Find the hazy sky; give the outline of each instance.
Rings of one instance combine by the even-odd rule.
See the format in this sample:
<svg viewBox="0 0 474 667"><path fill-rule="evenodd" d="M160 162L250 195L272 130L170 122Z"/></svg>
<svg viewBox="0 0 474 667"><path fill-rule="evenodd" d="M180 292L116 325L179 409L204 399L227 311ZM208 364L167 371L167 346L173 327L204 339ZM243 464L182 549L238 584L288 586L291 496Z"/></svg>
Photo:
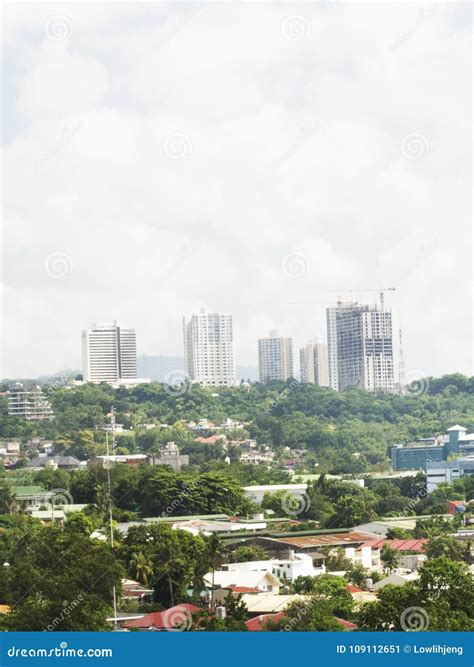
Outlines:
<svg viewBox="0 0 474 667"><path fill-rule="evenodd" d="M456 371L472 373L471 146L471 8L469 3L339 3L331 0L319 3L199 3L4 4L3 187L2 315L4 332L1 376L30 376L80 365L80 330L99 320L119 319L136 328L140 354L182 355L182 317L203 308L233 313L237 363L257 365L257 339L273 327L294 338L296 348L314 336L325 336L325 304L338 298L336 290L396 286L397 292L386 295L397 321L401 314L407 371L434 374ZM340 294L373 302L377 293Z"/></svg>

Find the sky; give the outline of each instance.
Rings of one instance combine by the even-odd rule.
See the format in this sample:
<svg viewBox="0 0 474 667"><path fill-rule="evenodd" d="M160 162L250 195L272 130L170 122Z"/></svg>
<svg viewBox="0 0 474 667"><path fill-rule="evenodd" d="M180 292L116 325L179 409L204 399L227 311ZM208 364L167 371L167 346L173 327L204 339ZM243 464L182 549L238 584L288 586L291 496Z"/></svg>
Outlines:
<svg viewBox="0 0 474 667"><path fill-rule="evenodd" d="M293 338L296 349L314 337L325 338L325 308L338 299L374 303L378 287L396 287L385 296L394 318L395 340L402 326L406 374L438 375L453 372L472 374L471 43L470 3L346 3L328 2L21 3L4 5L2 136L2 377L28 377L80 366L81 331L96 321L118 320L136 329L139 354L182 356L182 318L203 309L233 314L236 359L239 364L257 366L257 340L273 329Z"/></svg>

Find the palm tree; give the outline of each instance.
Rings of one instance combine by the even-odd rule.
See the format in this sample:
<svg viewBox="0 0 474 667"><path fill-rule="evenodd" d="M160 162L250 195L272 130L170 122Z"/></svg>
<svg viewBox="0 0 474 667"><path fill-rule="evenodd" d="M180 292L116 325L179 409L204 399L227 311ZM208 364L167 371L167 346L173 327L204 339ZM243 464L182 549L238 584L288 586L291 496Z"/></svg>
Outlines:
<svg viewBox="0 0 474 667"><path fill-rule="evenodd" d="M145 586L148 584L150 578L153 573L153 562L142 552L133 552L129 563L129 567L133 577L139 582Z"/></svg>
<svg viewBox="0 0 474 667"><path fill-rule="evenodd" d="M397 551L391 548L389 544L384 544L381 550L380 558L384 565L386 572L390 573L397 567L399 558Z"/></svg>

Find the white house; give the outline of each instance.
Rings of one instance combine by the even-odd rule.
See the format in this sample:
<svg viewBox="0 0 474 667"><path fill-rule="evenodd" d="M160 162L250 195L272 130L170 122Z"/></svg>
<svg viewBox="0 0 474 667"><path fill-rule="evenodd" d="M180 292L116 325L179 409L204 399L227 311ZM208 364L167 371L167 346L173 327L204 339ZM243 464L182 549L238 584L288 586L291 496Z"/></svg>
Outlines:
<svg viewBox="0 0 474 667"><path fill-rule="evenodd" d="M279 579L293 582L300 576L309 576L314 577L325 573L326 570L324 564L320 567L314 567L312 557L306 554L300 553L296 553L290 551L290 555L288 559L276 559L257 561L241 562L226 564L221 566L231 572L258 572L270 571Z"/></svg>
<svg viewBox="0 0 474 667"><path fill-rule="evenodd" d="M275 456L275 453L271 451L266 451L262 452L258 451L250 451L241 453L239 461L242 463L258 464L263 463L272 463Z"/></svg>
<svg viewBox="0 0 474 667"><path fill-rule="evenodd" d="M213 573L209 572L204 579L205 583L210 587L214 586L216 587L227 588L231 586L254 588L266 593L271 593L278 594L282 583L271 571L234 571L220 570Z"/></svg>

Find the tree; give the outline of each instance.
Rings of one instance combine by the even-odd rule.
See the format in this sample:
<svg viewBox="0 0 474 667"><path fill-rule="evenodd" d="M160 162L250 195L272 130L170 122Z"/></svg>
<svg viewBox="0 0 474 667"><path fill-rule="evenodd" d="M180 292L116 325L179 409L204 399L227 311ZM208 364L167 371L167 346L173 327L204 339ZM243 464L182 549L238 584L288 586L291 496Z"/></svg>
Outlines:
<svg viewBox="0 0 474 667"><path fill-rule="evenodd" d="M442 557L427 561L421 570L419 580L400 586L387 585L380 590L377 601L363 605L357 617L360 629L378 631L416 629L423 631L474 631L474 585L472 577L464 564Z"/></svg>
<svg viewBox="0 0 474 667"><path fill-rule="evenodd" d="M440 535L430 539L427 545L426 552L428 558L434 558L445 557L455 561L464 561L465 553L462 546L459 541L454 538L447 535Z"/></svg>
<svg viewBox="0 0 474 667"><path fill-rule="evenodd" d="M91 539L72 521L67 530L54 525L38 526L27 538L17 542L9 562L7 603L14 607L9 619L10 629L24 631L59 630L66 631L99 630L107 629L106 617L111 613L113 596L112 591L114 585L120 593L121 567L114 560L108 545Z"/></svg>
<svg viewBox="0 0 474 667"><path fill-rule="evenodd" d="M248 562L253 561L266 560L269 558L268 554L264 548L256 546L244 546L238 547L232 551L227 559L229 563Z"/></svg>
<svg viewBox="0 0 474 667"><path fill-rule="evenodd" d="M138 552L133 552L130 559L129 564L130 572L132 577L145 586L148 586L149 580L153 573L153 561L142 552Z"/></svg>
<svg viewBox="0 0 474 667"><path fill-rule="evenodd" d="M399 559L399 555L397 551L391 547L388 543L385 543L382 548L380 553L380 557L383 564L386 572L391 573L397 567Z"/></svg>
<svg viewBox="0 0 474 667"><path fill-rule="evenodd" d="M202 571L209 572L211 568L211 557L208 539L191 535L188 531L174 530L168 524L156 523L143 526L134 526L130 528L122 545L122 553L127 562L134 560L133 554L142 553L152 564L153 572L149 577L150 583L154 590L154 600L164 607L172 606L178 601L183 601L188 599L187 589L192 587L196 577L196 569L202 575Z"/></svg>
<svg viewBox="0 0 474 667"><path fill-rule="evenodd" d="M8 514L12 512L15 502L15 496L12 488L10 484L4 479L0 479L0 514L4 513Z"/></svg>

